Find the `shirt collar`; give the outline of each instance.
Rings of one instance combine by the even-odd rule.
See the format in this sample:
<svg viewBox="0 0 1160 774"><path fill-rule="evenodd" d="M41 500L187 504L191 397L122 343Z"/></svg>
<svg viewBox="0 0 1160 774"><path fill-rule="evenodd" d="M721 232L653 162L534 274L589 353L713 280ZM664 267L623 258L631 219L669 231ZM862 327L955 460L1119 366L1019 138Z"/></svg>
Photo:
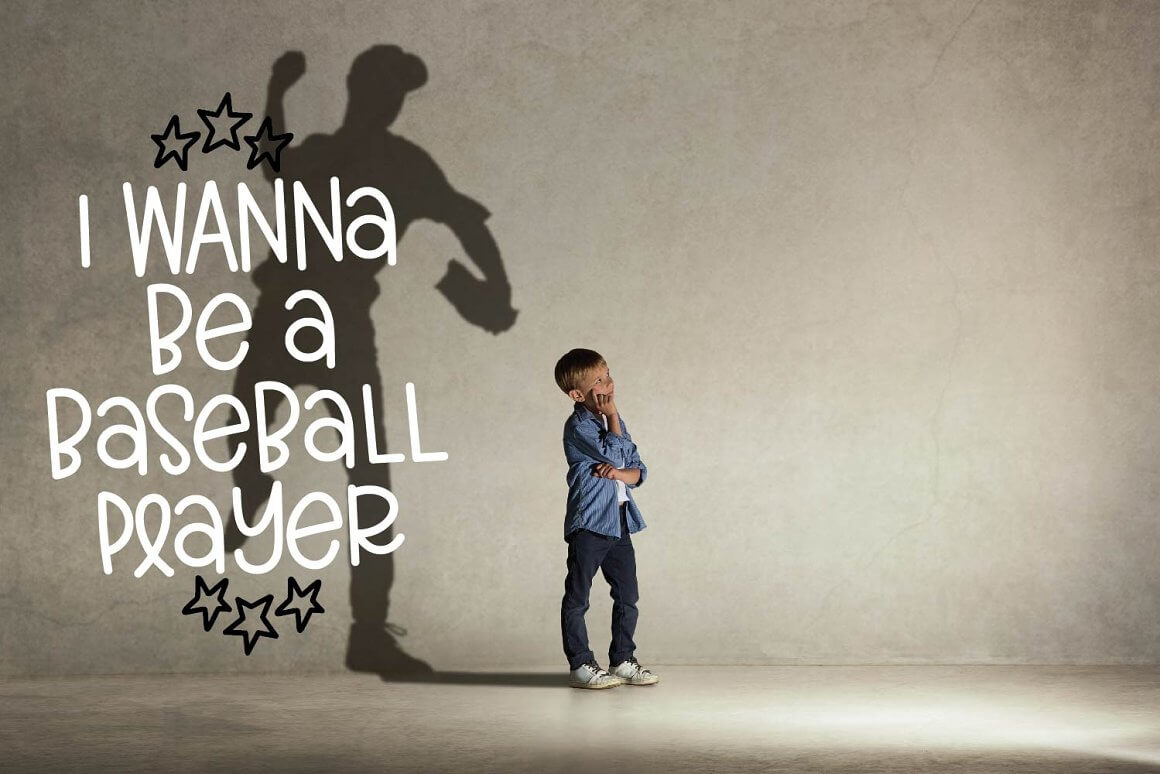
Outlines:
<svg viewBox="0 0 1160 774"><path fill-rule="evenodd" d="M588 419L604 426L600 416L592 412L581 402L574 402L574 413L579 415L580 420Z"/></svg>

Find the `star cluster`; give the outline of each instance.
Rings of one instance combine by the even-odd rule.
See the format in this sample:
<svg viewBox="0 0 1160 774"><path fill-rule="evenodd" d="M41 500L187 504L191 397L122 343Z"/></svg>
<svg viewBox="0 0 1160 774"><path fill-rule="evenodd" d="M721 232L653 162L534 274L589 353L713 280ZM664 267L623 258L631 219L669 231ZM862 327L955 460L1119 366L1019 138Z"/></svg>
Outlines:
<svg viewBox="0 0 1160 774"><path fill-rule="evenodd" d="M211 587L202 576L196 576L194 596L182 609L182 615L200 615L204 631L210 632L218 616L224 612L233 612L238 616L221 631L223 635L242 637L244 655L250 656L261 638L277 639L279 635L268 616L275 596L268 594L255 600L248 600L238 596L233 607L224 599L229 580L224 577ZM275 616L293 616L296 632L303 633L314 614L326 612L317 599L323 582L318 578L303 588L293 576L287 581L287 595L274 611Z"/></svg>
<svg viewBox="0 0 1160 774"><path fill-rule="evenodd" d="M247 169L253 169L266 162L275 173L280 170L281 154L294 137L293 133L275 134L272 120L268 115L261 121L255 134L239 136L239 129L253 118L253 113L234 110L231 92L226 92L216 109L201 108L196 111L205 129L202 153L207 154L222 148L240 152L242 140L249 148L249 157L246 163ZM182 133L179 115L173 114L163 132L149 135L158 148L154 163L154 168L160 168L172 160L182 172L188 171L190 149L204 136L198 129Z"/></svg>

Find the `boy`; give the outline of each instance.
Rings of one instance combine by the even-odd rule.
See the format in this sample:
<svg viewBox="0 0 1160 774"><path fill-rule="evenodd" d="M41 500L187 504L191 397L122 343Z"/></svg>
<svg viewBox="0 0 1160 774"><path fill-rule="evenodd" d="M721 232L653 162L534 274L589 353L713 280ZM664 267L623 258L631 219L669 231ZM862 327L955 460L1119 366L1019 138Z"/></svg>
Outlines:
<svg viewBox="0 0 1160 774"><path fill-rule="evenodd" d="M629 535L647 526L627 489L642 485L648 472L614 403L614 384L604 358L590 349L573 349L559 359L554 370L557 384L574 402L573 412L564 425L563 444L567 466L568 495L564 534L568 545L567 574L561 608L563 646L570 670L569 685L578 688L601 689L622 685L646 685L658 683L659 677L642 667L633 656L635 645L632 638L638 618L638 593L634 549ZM610 672L601 668L589 648L584 616L588 608L591 583L598 567L609 584L612 598L612 638L609 650Z"/></svg>

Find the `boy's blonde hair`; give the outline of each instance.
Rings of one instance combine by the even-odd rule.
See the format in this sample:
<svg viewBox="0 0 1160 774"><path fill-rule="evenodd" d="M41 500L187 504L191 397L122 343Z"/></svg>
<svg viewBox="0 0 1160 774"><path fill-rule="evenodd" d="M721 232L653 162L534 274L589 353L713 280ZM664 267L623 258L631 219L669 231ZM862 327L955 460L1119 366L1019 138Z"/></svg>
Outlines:
<svg viewBox="0 0 1160 774"><path fill-rule="evenodd" d="M556 382L562 391L566 394L573 389L582 389L584 385L584 379L588 372L594 368L608 365L599 353L588 349L578 348L571 350L559 359L555 367L554 375Z"/></svg>

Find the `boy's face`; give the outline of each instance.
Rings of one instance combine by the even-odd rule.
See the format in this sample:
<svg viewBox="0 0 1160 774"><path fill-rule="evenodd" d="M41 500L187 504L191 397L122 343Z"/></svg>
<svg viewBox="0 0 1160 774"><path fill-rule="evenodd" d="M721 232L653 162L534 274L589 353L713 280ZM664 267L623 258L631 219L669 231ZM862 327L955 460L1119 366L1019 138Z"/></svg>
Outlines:
<svg viewBox="0 0 1160 774"><path fill-rule="evenodd" d="M614 383L606 362L587 371L580 387L572 390L570 394L574 401L581 402L593 413L598 413L595 395L607 395L614 398Z"/></svg>

